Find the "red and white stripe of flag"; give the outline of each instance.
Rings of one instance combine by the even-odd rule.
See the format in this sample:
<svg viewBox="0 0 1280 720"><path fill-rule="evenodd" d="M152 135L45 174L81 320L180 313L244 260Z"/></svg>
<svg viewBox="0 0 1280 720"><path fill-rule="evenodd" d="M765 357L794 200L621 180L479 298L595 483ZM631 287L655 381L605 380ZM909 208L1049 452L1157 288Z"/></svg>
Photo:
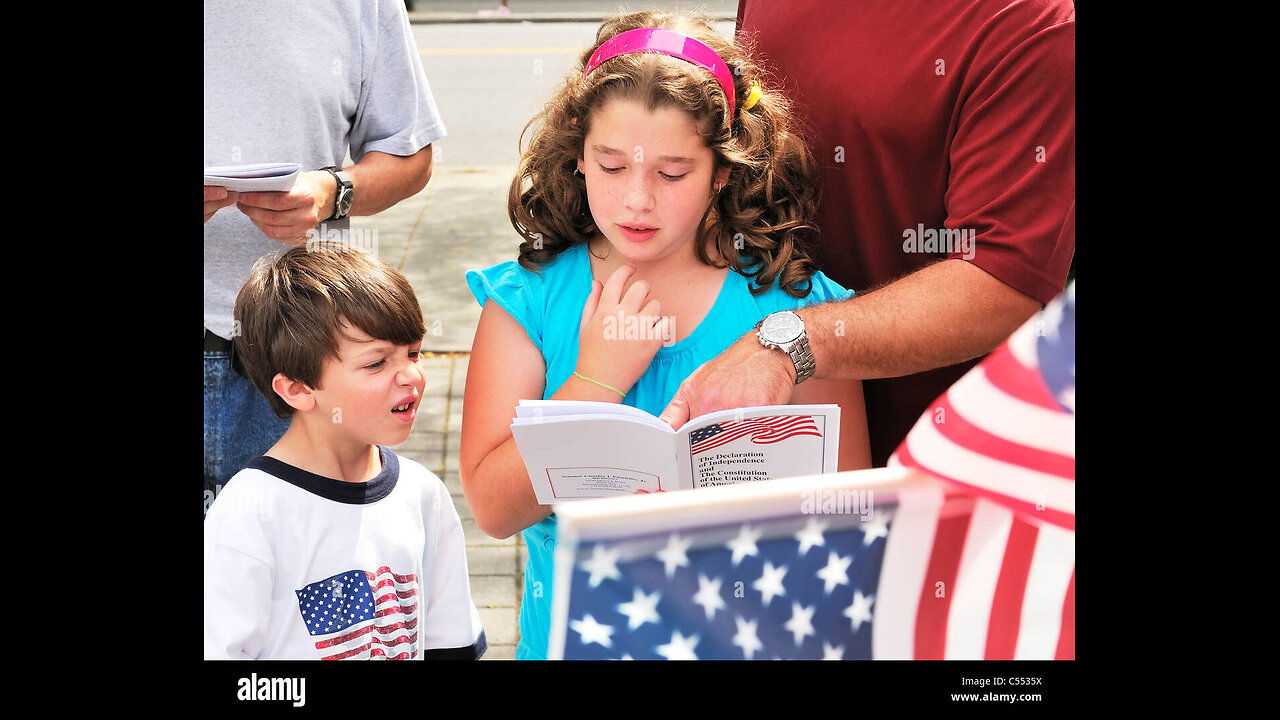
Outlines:
<svg viewBox="0 0 1280 720"><path fill-rule="evenodd" d="M876 598L872 645L873 656L878 659L1074 659L1075 620L1074 615L1075 533L1050 523L1032 523L1000 504L947 489L940 482L935 488L903 491L893 517Z"/></svg>
<svg viewBox="0 0 1280 720"><path fill-rule="evenodd" d="M1034 325L1028 322L989 357L954 384L938 401L935 408L921 417L889 463L921 468L979 497L985 497L1039 521L1049 522L1073 531L1075 502L1075 415L1065 412L1052 396L1037 368Z"/></svg>
<svg viewBox="0 0 1280 720"><path fill-rule="evenodd" d="M922 416L888 464L916 468L942 480L936 491L904 492L886 548L873 641L875 657L934 659L1074 659L1075 494L1074 415L1063 410L1044 383L1036 358L1036 325L1029 321L984 361L959 380L939 400L934 410Z"/></svg>

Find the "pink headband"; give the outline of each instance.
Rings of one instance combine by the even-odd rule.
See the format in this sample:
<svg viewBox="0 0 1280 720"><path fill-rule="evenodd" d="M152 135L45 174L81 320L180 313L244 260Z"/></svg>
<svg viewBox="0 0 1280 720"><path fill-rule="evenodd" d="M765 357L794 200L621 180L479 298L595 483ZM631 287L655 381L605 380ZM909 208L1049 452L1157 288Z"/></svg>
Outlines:
<svg viewBox="0 0 1280 720"><path fill-rule="evenodd" d="M732 121L735 105L733 77L727 66L716 52L700 41L673 31L655 28L641 28L620 33L603 44L593 53L583 72L584 78L601 63L618 55L641 52L659 53L679 58L708 70L718 81L725 93L728 103L728 116Z"/></svg>

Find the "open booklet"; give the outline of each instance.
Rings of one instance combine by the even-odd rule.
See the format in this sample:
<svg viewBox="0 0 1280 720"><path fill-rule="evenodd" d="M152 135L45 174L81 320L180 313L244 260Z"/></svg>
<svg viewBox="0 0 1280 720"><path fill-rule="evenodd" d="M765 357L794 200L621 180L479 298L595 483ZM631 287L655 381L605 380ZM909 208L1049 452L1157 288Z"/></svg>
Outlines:
<svg viewBox="0 0 1280 720"><path fill-rule="evenodd" d="M243 165L204 167L204 186L220 186L235 192L286 191L291 189L301 166L296 163L260 163Z"/></svg>
<svg viewBox="0 0 1280 720"><path fill-rule="evenodd" d="M658 418L639 409L618 404L580 401L520 400L511 428L540 504L580 499L697 488L837 471L840 409L836 404L766 406L720 411L692 419L677 431Z"/></svg>

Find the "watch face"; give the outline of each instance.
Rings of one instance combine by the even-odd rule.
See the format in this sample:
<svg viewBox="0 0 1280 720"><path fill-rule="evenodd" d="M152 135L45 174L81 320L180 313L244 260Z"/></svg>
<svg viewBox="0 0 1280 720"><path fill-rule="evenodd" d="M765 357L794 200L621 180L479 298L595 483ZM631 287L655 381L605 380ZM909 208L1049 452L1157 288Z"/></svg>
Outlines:
<svg viewBox="0 0 1280 720"><path fill-rule="evenodd" d="M787 343L799 337L803 329L803 324L799 317L789 312L782 312L767 316L760 328L760 334L767 340L774 343Z"/></svg>
<svg viewBox="0 0 1280 720"><path fill-rule="evenodd" d="M336 205L340 215L344 215L350 211L353 199L353 194L350 188L344 187L340 190Z"/></svg>

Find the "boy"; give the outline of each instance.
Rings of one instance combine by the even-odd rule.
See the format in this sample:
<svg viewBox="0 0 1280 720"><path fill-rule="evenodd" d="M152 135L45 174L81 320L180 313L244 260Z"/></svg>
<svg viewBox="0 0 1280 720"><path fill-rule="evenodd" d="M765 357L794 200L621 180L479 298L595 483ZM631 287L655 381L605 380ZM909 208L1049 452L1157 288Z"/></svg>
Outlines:
<svg viewBox="0 0 1280 720"><path fill-rule="evenodd" d="M478 659L488 646L471 597L461 522L442 481L422 466L387 449L407 439L426 384L418 362L426 326L414 292L404 276L371 253L347 247L321 250L302 245L258 262L234 304L239 327L234 345L247 375L290 427L273 447L230 480L211 507L205 521L205 657L259 659Z"/></svg>

